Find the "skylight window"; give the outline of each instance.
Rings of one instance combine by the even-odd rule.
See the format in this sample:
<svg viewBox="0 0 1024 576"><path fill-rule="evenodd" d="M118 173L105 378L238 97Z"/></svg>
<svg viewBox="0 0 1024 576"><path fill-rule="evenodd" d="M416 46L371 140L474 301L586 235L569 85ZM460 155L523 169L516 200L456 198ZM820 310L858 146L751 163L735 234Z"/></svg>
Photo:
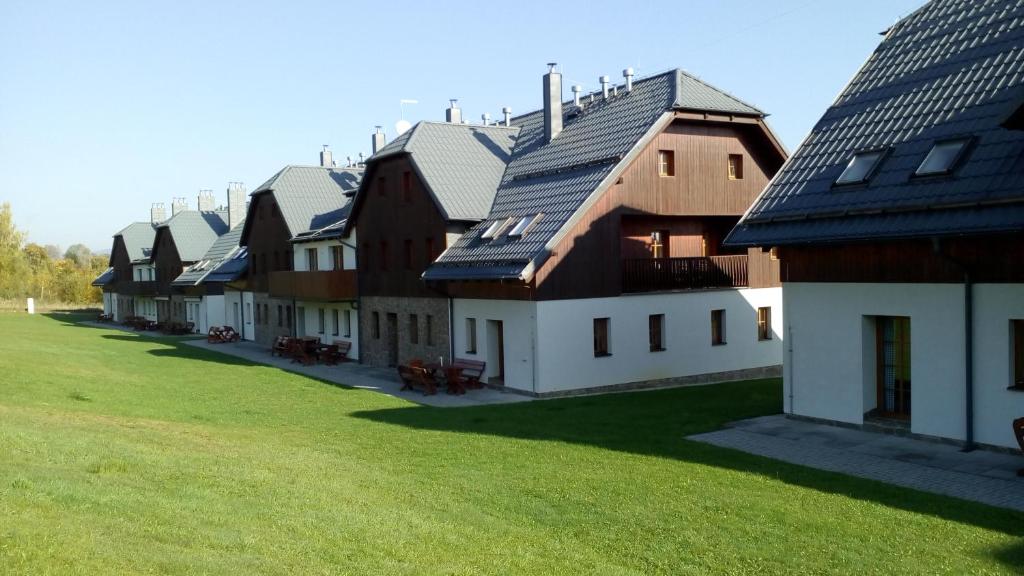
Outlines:
<svg viewBox="0 0 1024 576"><path fill-rule="evenodd" d="M940 141L936 142L915 172L915 176L923 176L949 174L954 168L963 155L970 140L969 138L959 138L959 139Z"/></svg>
<svg viewBox="0 0 1024 576"><path fill-rule="evenodd" d="M526 234L541 218L543 214L540 213L531 215L521 218L514 228L509 233L509 237L520 237Z"/></svg>
<svg viewBox="0 0 1024 576"><path fill-rule="evenodd" d="M873 175L885 153L885 150L873 150L869 151L859 152L855 154L834 184L840 185L857 184L866 182Z"/></svg>
<svg viewBox="0 0 1024 576"><path fill-rule="evenodd" d="M497 237L513 223L515 219L511 217L504 220L499 220L492 223L485 231L482 235L482 239L491 239Z"/></svg>

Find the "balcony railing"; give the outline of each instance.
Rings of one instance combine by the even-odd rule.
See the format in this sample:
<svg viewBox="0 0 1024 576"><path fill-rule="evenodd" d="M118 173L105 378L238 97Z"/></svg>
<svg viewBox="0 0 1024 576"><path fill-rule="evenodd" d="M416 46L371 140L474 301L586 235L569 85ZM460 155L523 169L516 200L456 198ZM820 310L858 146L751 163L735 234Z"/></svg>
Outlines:
<svg viewBox="0 0 1024 576"><path fill-rule="evenodd" d="M157 281L127 281L117 283L114 289L115 292L125 295L152 296L157 294Z"/></svg>
<svg viewBox="0 0 1024 576"><path fill-rule="evenodd" d="M331 270L329 271L283 271L271 272L269 276L269 294L274 297L302 300L333 301L354 300L357 296L356 270Z"/></svg>
<svg viewBox="0 0 1024 576"><path fill-rule="evenodd" d="M699 289L747 286L748 259L747 255L675 258L660 258L628 259L623 261L623 292L639 292L684 289Z"/></svg>

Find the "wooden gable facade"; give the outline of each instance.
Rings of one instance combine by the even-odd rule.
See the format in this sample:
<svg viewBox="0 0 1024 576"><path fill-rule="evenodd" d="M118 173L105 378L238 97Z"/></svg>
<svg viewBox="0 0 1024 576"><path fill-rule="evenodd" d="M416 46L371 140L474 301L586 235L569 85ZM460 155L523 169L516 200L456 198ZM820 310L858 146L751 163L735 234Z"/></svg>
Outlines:
<svg viewBox="0 0 1024 576"><path fill-rule="evenodd" d="M276 271L290 271L293 266L292 246L290 242L291 234L282 215L275 198L271 192L263 192L252 197L245 224L246 230L241 242L248 250L248 269L247 288L255 292L269 292L270 273Z"/></svg>

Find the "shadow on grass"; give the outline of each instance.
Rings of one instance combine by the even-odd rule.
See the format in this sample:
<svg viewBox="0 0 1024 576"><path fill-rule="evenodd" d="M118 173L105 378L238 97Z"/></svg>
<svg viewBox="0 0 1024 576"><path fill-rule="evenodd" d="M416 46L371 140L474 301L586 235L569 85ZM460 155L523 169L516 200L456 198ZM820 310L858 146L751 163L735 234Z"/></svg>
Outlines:
<svg viewBox="0 0 1024 576"><path fill-rule="evenodd" d="M520 439L563 442L593 446L605 449L684 461L770 477L794 485L976 526L1019 537L1024 536L1024 514L835 473L822 471L683 439L689 435L721 428L726 422L778 412L781 405L781 385L779 380L772 379L696 387L560 399L516 404L447 409L420 406L359 412L354 417L408 428L480 434ZM1024 542L996 552L997 560L1016 567L1024 565Z"/></svg>

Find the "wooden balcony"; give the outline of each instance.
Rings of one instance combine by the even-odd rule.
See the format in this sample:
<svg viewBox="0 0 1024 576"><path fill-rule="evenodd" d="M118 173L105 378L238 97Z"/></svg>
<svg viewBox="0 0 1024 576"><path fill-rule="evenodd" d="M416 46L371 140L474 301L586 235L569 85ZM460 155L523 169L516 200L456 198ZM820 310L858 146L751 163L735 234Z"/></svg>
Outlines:
<svg viewBox="0 0 1024 576"><path fill-rule="evenodd" d="M118 283L113 291L123 295L152 296L157 295L157 281L127 281Z"/></svg>
<svg viewBox="0 0 1024 576"><path fill-rule="evenodd" d="M356 270L331 270L329 271L283 271L271 272L269 276L269 292L272 297L287 298L298 300L331 301L340 301L355 300L357 296Z"/></svg>
<svg viewBox="0 0 1024 576"><path fill-rule="evenodd" d="M747 286L748 255L728 255L728 256L628 259L623 261L622 276L623 292L642 292L671 290L740 287Z"/></svg>

